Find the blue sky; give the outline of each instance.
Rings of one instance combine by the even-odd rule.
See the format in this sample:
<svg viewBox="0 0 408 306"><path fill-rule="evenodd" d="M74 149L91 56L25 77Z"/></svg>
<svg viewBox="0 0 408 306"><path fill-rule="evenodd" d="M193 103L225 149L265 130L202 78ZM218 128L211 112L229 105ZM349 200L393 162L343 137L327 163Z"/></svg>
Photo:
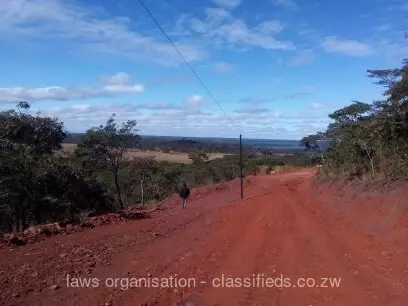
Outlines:
<svg viewBox="0 0 408 306"><path fill-rule="evenodd" d="M0 109L10 109L20 100L31 102L33 112L58 117L70 132L80 132L103 123L115 111L119 120L135 119L141 134L158 135L235 137L240 133L249 138L299 139L306 134L324 129L329 122L327 114L355 100L370 102L381 97L381 89L367 77L366 69L399 67L402 58L408 56L408 40L403 37L407 26L408 4L403 0L353 0L334 1L310 0L143 0L225 110L234 126L212 101L138 2L133 0L3 0L0 9Z"/></svg>

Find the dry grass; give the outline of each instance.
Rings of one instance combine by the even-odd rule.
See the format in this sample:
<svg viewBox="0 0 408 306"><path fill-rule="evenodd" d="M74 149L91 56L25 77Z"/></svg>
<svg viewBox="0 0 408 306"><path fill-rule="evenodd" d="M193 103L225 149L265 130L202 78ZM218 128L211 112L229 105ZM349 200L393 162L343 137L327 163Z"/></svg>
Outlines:
<svg viewBox="0 0 408 306"><path fill-rule="evenodd" d="M67 155L72 154L76 148L78 146L75 144L66 143L62 144L62 150L57 152L58 154Z"/></svg>
<svg viewBox="0 0 408 306"><path fill-rule="evenodd" d="M180 163L189 164L192 162L189 158L187 153L174 152L166 153L159 151L142 151L131 149L126 152L127 158L131 158L135 157L142 158L153 158L158 161L166 161L174 163ZM76 147L76 144L63 144L63 149L58 153L60 154L67 155L72 154ZM222 158L226 154L220 153L208 153L209 158L212 159Z"/></svg>

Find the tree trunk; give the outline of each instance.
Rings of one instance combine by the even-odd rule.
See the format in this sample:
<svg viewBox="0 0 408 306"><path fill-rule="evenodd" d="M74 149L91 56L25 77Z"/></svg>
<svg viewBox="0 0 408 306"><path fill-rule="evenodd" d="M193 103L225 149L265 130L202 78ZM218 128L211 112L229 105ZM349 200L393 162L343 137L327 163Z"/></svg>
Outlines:
<svg viewBox="0 0 408 306"><path fill-rule="evenodd" d="M123 200L122 202L121 192L118 180L118 173L119 172L115 171L114 174L116 189L117 189L118 199L120 206L121 209L124 209Z"/></svg>
<svg viewBox="0 0 408 306"><path fill-rule="evenodd" d="M322 162L323 166L325 163L325 161L323 153L320 151Z"/></svg>
<svg viewBox="0 0 408 306"><path fill-rule="evenodd" d="M373 179L375 176L375 172L374 167L373 160L374 159L370 158L371 167Z"/></svg>
<svg viewBox="0 0 408 306"><path fill-rule="evenodd" d="M370 153L370 152L367 147L365 147L366 153L370 161L372 176L374 179L375 175L375 170L374 168L373 159Z"/></svg>

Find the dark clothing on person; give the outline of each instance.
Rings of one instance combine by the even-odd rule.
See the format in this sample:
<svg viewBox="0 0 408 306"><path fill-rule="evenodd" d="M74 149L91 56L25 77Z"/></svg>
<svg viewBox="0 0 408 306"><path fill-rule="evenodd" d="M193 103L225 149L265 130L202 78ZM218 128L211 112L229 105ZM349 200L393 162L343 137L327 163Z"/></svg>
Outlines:
<svg viewBox="0 0 408 306"><path fill-rule="evenodd" d="M182 188L180 192L180 197L182 200L182 209L185 209L187 205L187 198L189 197L190 193L190 191L186 184L184 183Z"/></svg>
<svg viewBox="0 0 408 306"><path fill-rule="evenodd" d="M189 197L190 193L190 191L188 187L187 186L183 186L180 192L180 197L184 199L187 199Z"/></svg>

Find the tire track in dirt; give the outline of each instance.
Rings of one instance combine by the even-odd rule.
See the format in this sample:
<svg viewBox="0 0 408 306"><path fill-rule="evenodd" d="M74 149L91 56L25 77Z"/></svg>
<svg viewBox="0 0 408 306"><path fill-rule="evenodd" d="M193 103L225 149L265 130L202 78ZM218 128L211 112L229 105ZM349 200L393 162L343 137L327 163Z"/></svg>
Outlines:
<svg viewBox="0 0 408 306"><path fill-rule="evenodd" d="M176 244L173 247L180 250L174 254L167 253L167 265L162 265L166 268L161 270L156 270L152 273L154 277L166 277L176 274L180 276L197 278L198 282L202 280L207 284L199 284L198 288L191 290L187 289L173 290L162 290L149 295L149 289L143 289L124 293L123 300L131 301L141 300L147 303L155 303L161 305L169 305L187 299L197 299L211 280L215 270L222 265L223 258L227 257L230 252L240 240L248 226L248 219L252 221L252 215L257 214L256 210L250 209L237 203L235 207L228 207L221 210L212 218L212 227L203 235L203 224L195 224L194 228L190 228L186 234L186 238L191 237L193 239L184 239L192 243L182 245ZM159 248L153 247L151 250L153 254L160 254L162 248L168 251L169 247L161 246ZM141 261L137 266L143 267L144 263ZM204 239L195 239L200 236ZM190 256L180 256L186 254Z"/></svg>
<svg viewBox="0 0 408 306"><path fill-rule="evenodd" d="M247 213L248 218L246 227L241 236L240 235L224 258L219 259L220 267L213 271L215 277L221 277L221 276L244 279L257 273L257 259L262 256L262 251L266 241L266 237L268 230L268 226L273 214L272 203L265 203L265 198L259 198L245 202L246 207L251 209L256 212L250 217ZM202 293L198 303L204 305L210 305L216 303L220 305L246 305L251 298L251 288L215 288L209 285ZM232 230L231 225L229 230Z"/></svg>
<svg viewBox="0 0 408 306"><path fill-rule="evenodd" d="M271 220L272 226L268 229L266 242L263 248L264 253L257 259L257 271L266 278L271 278L275 280L283 275L283 277L292 277L298 274L298 258L297 253L292 251L294 247L294 215L292 211L287 209L286 204L280 196L275 196L274 203L274 214ZM259 286L252 289L251 299L246 305L292 305L287 303L290 299L290 294L287 289L281 288L281 282L271 286Z"/></svg>

